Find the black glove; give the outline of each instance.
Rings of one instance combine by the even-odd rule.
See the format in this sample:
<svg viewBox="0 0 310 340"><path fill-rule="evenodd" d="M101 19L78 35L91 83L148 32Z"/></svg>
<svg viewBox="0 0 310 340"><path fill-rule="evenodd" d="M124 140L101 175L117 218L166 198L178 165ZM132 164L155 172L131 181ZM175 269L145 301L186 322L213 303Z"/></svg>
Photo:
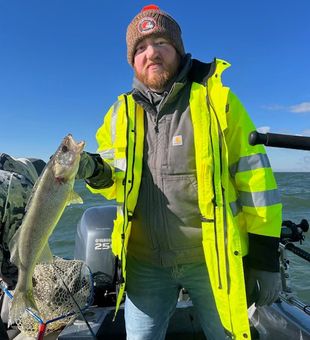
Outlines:
<svg viewBox="0 0 310 340"><path fill-rule="evenodd" d="M81 154L78 172L77 171L76 178L77 179L85 179L89 178L93 175L96 168L96 164L92 154L91 154L84 151Z"/></svg>
<svg viewBox="0 0 310 340"><path fill-rule="evenodd" d="M81 155L79 167L76 177L76 179L84 179L86 183L94 189L98 189L110 187L114 183L112 179L112 174L111 167L105 162L104 162L99 154L92 154L84 151Z"/></svg>
<svg viewBox="0 0 310 340"><path fill-rule="evenodd" d="M279 272L271 272L265 271L249 268L247 275L246 289L247 293L248 301L252 297L257 306L270 305L278 299L279 294L281 290L281 278ZM256 296L252 296L254 292Z"/></svg>

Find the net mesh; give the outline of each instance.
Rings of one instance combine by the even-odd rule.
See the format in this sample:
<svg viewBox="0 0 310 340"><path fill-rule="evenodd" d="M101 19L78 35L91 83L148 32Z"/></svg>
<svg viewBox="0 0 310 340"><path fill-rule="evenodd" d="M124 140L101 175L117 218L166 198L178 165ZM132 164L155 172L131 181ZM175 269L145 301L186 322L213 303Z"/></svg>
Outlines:
<svg viewBox="0 0 310 340"><path fill-rule="evenodd" d="M39 316L47 325L45 335L62 328L74 319L79 312L76 302L81 309L88 307L92 300L93 290L93 280L89 268L83 261L77 260L66 260L55 257L52 263L37 264L34 271L33 280L33 290L34 298L38 308ZM38 334L39 322L30 313L25 312L17 322L17 326L21 332L29 336L34 336Z"/></svg>

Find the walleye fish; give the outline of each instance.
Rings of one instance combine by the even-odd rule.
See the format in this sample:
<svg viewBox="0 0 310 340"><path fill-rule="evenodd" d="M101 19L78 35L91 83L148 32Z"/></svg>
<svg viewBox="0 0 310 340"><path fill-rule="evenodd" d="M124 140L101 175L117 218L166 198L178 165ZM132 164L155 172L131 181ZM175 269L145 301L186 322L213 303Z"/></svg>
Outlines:
<svg viewBox="0 0 310 340"><path fill-rule="evenodd" d="M81 199L73 190L76 174L79 168L80 156L85 144L84 142L76 143L69 133L63 140L59 147L46 166L36 183L26 207L26 212L22 224L12 239L11 244L11 262L15 264L18 268L18 281L15 290L9 314L9 323L12 324L20 318L27 308L39 314L33 295L33 287L32 278L36 263L52 260L52 254L48 245L48 240L59 220L66 206L71 203L82 203Z"/></svg>

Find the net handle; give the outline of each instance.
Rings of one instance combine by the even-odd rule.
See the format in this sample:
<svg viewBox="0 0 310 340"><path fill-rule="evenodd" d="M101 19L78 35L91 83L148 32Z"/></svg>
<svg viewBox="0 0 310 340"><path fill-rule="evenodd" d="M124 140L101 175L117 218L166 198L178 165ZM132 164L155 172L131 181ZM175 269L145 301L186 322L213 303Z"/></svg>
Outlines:
<svg viewBox="0 0 310 340"><path fill-rule="evenodd" d="M46 323L43 323L43 322L39 324L38 334L37 336L37 340L42 340L44 339L44 335L46 331Z"/></svg>

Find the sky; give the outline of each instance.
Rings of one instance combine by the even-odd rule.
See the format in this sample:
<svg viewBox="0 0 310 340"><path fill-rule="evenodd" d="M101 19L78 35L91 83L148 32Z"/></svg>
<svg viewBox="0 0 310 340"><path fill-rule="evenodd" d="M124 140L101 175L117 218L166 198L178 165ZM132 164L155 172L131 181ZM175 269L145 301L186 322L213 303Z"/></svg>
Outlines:
<svg viewBox="0 0 310 340"><path fill-rule="evenodd" d="M46 160L55 152L63 137L71 133L76 140L86 142L85 151L95 152L97 147L95 136L96 131L102 123L105 113L116 100L118 95L131 90L133 71L127 62L125 37L128 24L141 9L152 2L138 1L70 0L0 0L0 151L15 157L37 157ZM260 0L184 1L178 0L153 2L174 17L181 27L185 50L194 58L210 63L215 57L227 60L232 65L222 76L223 83L236 93L246 108L259 131L297 135L310 136L310 0L285 1L281 0ZM273 148L266 148L274 171L310 171L310 151L301 151Z"/></svg>

